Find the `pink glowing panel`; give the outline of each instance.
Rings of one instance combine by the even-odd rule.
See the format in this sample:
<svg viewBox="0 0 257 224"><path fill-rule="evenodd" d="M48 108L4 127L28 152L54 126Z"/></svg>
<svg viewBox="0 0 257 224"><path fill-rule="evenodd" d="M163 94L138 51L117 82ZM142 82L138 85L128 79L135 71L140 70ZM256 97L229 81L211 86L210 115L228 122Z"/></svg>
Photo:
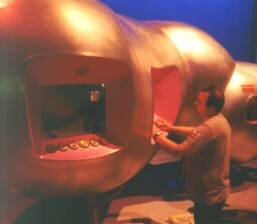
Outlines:
<svg viewBox="0 0 257 224"><path fill-rule="evenodd" d="M155 116L159 116L168 120L173 123L177 116L180 107L181 101L181 86L180 73L176 66L172 66L166 67L160 69L152 68L151 70L153 86L153 92L154 110Z"/></svg>

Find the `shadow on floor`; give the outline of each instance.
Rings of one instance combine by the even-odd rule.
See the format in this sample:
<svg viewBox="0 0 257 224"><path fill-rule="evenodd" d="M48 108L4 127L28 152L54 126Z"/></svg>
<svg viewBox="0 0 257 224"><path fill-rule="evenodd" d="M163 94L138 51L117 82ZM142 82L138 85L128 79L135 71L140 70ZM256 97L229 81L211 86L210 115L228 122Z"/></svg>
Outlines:
<svg viewBox="0 0 257 224"><path fill-rule="evenodd" d="M132 223L139 224L152 224L154 223L150 220L152 219L146 218L136 218L132 219L119 221L116 221L115 224L134 224Z"/></svg>
<svg viewBox="0 0 257 224"><path fill-rule="evenodd" d="M255 211L239 209L223 209L221 215L221 220L217 223L213 223L216 224L256 224L257 222L257 212ZM191 213L193 213L193 207L192 207L187 210Z"/></svg>
<svg viewBox="0 0 257 224"><path fill-rule="evenodd" d="M256 182L257 184L257 169L255 168L245 166L241 165L242 166L231 165L230 174L231 186L233 187L237 187L243 184L246 180L250 182Z"/></svg>
<svg viewBox="0 0 257 224"><path fill-rule="evenodd" d="M239 209L231 209L227 210L223 210L221 216L221 220L222 220L221 224L223 223L234 224L256 224L257 222L257 213L256 211L252 211Z"/></svg>
<svg viewBox="0 0 257 224"><path fill-rule="evenodd" d="M155 166L149 164L140 172L125 185L123 190L118 197L120 198L129 196L144 195L158 196L162 196L163 200L168 201L178 201L187 199L185 192L184 180L181 174L181 161L177 161L171 163L163 164ZM231 165L230 176L232 191L239 191L241 186L248 187L243 184L247 181L254 182L257 182L257 169L241 166L235 166Z"/></svg>
<svg viewBox="0 0 257 224"><path fill-rule="evenodd" d="M180 161L176 161L176 162L159 165L155 166L151 165L148 165L143 169L133 178L124 186L124 189L119 197L123 197L139 195L144 195L159 196L169 192L174 191L178 182L179 175L178 175L180 168Z"/></svg>

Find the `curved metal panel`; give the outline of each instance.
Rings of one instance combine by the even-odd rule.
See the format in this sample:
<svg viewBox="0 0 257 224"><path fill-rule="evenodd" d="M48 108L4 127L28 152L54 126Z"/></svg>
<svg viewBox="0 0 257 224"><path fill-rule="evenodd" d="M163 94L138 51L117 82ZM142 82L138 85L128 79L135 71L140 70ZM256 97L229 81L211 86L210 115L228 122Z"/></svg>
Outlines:
<svg viewBox="0 0 257 224"><path fill-rule="evenodd" d="M185 65L186 71L186 75L183 80L185 83L185 98L184 105L178 118L177 123L182 124L189 124L194 125L198 123L200 118L193 108L193 103L198 92L204 87L213 84L225 89L228 82L234 69L235 64L232 58L222 46L215 40L211 36L195 27L183 23L175 22L150 21L145 23L160 29L167 35L172 43L175 45Z"/></svg>
<svg viewBox="0 0 257 224"><path fill-rule="evenodd" d="M1 178L5 184L5 188L18 190L37 197L87 194L91 192L104 192L112 189L123 183L130 178L142 168L153 153L150 143L152 116L150 76L146 76L146 70L136 70L128 44L129 40L122 29L114 13L97 1L53 0L18 0L0 12L0 33L0 47L1 79L7 86L1 101L4 111L2 111L4 120L3 130L1 151L3 163L6 170L1 170ZM61 137L54 139L44 138L42 134L42 125L40 107L42 107L39 89L44 87L69 84L77 85L104 82L106 90L106 131L104 137L107 141L119 146L115 151L112 145L93 147L87 151L82 149L66 151L65 147L61 147L62 151L55 152L57 146L61 143L70 144L70 141L80 141L80 135L72 137ZM50 95L49 102L53 102L60 98L64 102L59 105L73 105L71 101L67 101L55 93ZM56 113L56 107L51 103L46 106ZM66 106L64 116L69 115L70 108ZM137 155L143 156L141 160L134 158L141 158ZM105 147L110 148L104 153Z"/></svg>
<svg viewBox="0 0 257 224"><path fill-rule="evenodd" d="M174 123L197 123L198 119L192 107L197 92L206 85L215 84L223 88L227 85L234 68L234 62L225 50L210 36L194 27L180 23L166 22L139 22L116 14L98 1L66 0L17 0L0 11L0 54L0 68L2 88L1 105L5 108L2 112L4 120L1 152L6 170L1 170L1 178L9 181L6 188L14 188L31 195L38 197L88 194L92 192L103 192L108 191L122 184L137 173L153 157L155 150L150 143L153 116L162 116ZM65 131L70 131L65 122L72 120L76 113L77 104L66 93L82 85L97 85L105 88L105 133L77 133L71 136L58 136L58 130L50 134L45 132L42 117L58 118L57 120L65 123ZM249 66L237 65L237 70L244 74ZM229 113L233 114L233 107L227 105ZM94 88L92 97L96 97L98 90ZM81 126L81 120L71 124ZM168 101L172 107L165 107ZM42 110L51 116L42 114Z"/></svg>
<svg viewBox="0 0 257 224"><path fill-rule="evenodd" d="M239 163L245 163L257 159L257 152L256 148L257 142L257 126L256 122L257 110L256 100L257 94L257 65L249 63L243 62L237 62L235 70L229 83L225 91L226 101L224 108L224 112L228 119L232 127L233 132L231 149L232 161Z"/></svg>

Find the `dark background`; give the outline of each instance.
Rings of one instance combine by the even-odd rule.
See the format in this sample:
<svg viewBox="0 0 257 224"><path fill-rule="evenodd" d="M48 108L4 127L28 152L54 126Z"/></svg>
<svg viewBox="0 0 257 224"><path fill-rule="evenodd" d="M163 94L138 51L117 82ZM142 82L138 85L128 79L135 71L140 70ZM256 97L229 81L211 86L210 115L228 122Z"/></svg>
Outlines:
<svg viewBox="0 0 257 224"><path fill-rule="evenodd" d="M117 13L131 17L140 20L170 20L184 22L195 26L207 32L219 42L232 56L236 60L240 60L257 63L257 59L256 55L257 51L257 0L100 0Z"/></svg>

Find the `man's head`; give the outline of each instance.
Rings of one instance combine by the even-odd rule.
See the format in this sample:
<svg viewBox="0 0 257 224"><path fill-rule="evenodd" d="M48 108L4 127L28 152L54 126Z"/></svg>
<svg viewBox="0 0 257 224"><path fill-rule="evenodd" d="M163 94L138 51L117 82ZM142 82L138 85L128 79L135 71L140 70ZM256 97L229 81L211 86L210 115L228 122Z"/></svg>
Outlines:
<svg viewBox="0 0 257 224"><path fill-rule="evenodd" d="M223 91L219 89L214 86L210 86L205 88L198 94L197 99L195 103L196 109L200 114L202 116L207 118L215 115L221 111L223 107L224 103L225 100Z"/></svg>

